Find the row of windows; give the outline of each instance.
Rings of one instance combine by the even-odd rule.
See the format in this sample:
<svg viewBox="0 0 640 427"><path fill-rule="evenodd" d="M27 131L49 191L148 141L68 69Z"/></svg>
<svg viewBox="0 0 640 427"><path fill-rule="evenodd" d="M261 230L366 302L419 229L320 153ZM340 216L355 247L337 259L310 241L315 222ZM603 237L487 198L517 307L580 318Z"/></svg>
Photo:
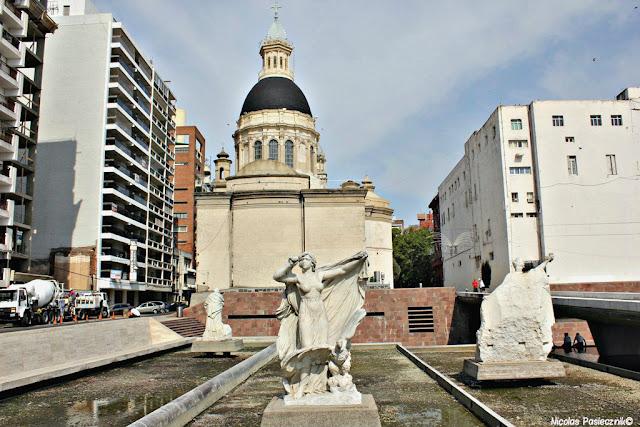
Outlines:
<svg viewBox="0 0 640 427"><path fill-rule="evenodd" d="M512 202L519 202L519 193L517 192L512 192L511 194L511 198ZM527 202L530 203L534 203L534 193L532 192L527 192Z"/></svg>
<svg viewBox="0 0 640 427"><path fill-rule="evenodd" d="M271 140L268 145L268 160L278 160L279 156L279 143L275 140ZM290 167L293 167L293 149L294 145L292 141L289 140L285 142L285 164ZM254 159L258 160L263 158L263 145L261 141L256 141L254 144Z"/></svg>
<svg viewBox="0 0 640 427"><path fill-rule="evenodd" d="M616 157L613 153L605 155L605 160L606 170L608 175L617 175L617 166ZM569 175L578 175L578 163L577 156L571 155L567 157L567 166Z"/></svg>
<svg viewBox="0 0 640 427"><path fill-rule="evenodd" d="M527 167L510 167L509 170L510 174L514 175L521 174L531 174L531 167L525 166Z"/></svg>
<svg viewBox="0 0 640 427"><path fill-rule="evenodd" d="M563 115L552 115L552 125L555 127L564 126L564 119ZM590 122L591 126L602 126L602 115L590 115ZM610 118L612 126L622 126L623 124L622 115L611 115Z"/></svg>
<svg viewBox="0 0 640 427"><path fill-rule="evenodd" d="M521 213L511 213L511 217L514 218L523 218L525 214ZM529 212L531 213L526 213L526 217L536 217L538 216L536 212Z"/></svg>

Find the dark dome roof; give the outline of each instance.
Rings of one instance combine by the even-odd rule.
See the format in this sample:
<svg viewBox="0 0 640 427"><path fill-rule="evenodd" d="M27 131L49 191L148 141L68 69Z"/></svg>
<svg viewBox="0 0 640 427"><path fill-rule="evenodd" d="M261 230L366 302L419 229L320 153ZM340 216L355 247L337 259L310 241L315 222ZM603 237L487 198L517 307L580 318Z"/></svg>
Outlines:
<svg viewBox="0 0 640 427"><path fill-rule="evenodd" d="M302 91L292 80L282 77L268 77L260 80L252 88L246 98L242 107L241 114L266 109L280 109L284 108L301 112L310 115L312 115L306 98Z"/></svg>

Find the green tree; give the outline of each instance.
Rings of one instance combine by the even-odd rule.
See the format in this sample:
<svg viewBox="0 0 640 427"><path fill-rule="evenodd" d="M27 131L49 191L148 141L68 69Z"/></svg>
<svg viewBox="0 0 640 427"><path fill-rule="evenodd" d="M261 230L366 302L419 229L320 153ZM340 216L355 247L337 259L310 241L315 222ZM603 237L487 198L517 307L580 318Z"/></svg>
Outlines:
<svg viewBox="0 0 640 427"><path fill-rule="evenodd" d="M434 274L433 276L432 264L434 249L434 242L432 232L425 228L412 227L401 232L395 228L392 233L393 242L394 272L394 286L399 288L414 287L418 287L421 282L424 287L433 286Z"/></svg>

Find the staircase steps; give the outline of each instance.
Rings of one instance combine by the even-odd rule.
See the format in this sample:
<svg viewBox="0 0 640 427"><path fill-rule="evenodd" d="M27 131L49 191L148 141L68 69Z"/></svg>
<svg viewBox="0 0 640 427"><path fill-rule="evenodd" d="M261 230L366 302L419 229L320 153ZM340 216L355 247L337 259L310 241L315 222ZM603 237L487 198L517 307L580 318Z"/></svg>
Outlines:
<svg viewBox="0 0 640 427"><path fill-rule="evenodd" d="M190 317L183 317L162 322L162 324L177 333L184 337L201 337L203 334L205 329L205 325L204 325L194 318Z"/></svg>

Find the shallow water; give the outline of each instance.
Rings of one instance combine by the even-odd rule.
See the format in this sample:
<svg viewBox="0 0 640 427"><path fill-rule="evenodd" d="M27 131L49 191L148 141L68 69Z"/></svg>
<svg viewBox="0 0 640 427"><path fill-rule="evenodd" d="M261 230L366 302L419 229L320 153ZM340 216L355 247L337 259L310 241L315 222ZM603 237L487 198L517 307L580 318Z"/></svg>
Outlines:
<svg viewBox="0 0 640 427"><path fill-rule="evenodd" d="M479 426L483 424L407 359L394 349L374 350L360 350L356 348L352 354L352 375L359 391L363 393L372 394L377 404L382 426ZM274 396L282 395L284 391L280 382L278 362L273 362L257 373L194 420L191 426L259 426L263 411Z"/></svg>
<svg viewBox="0 0 640 427"><path fill-rule="evenodd" d="M452 379L488 406L514 424L520 426L549 426L553 417L578 419L582 421L582 417L614 419L620 417L632 417L635 425L640 425L640 382L624 378L571 364L564 363L567 377L545 381L543 380L496 383L480 386L470 386L469 378L462 373L464 359L474 358L474 350L463 352L440 351L436 352L417 349L413 349L414 354Z"/></svg>
<svg viewBox="0 0 640 427"><path fill-rule="evenodd" d="M81 377L29 391L23 394L6 398L0 401L0 426L125 426L247 358L252 353L241 353L236 357L207 358L197 353L181 350L146 359L130 364L102 371L92 375Z"/></svg>

